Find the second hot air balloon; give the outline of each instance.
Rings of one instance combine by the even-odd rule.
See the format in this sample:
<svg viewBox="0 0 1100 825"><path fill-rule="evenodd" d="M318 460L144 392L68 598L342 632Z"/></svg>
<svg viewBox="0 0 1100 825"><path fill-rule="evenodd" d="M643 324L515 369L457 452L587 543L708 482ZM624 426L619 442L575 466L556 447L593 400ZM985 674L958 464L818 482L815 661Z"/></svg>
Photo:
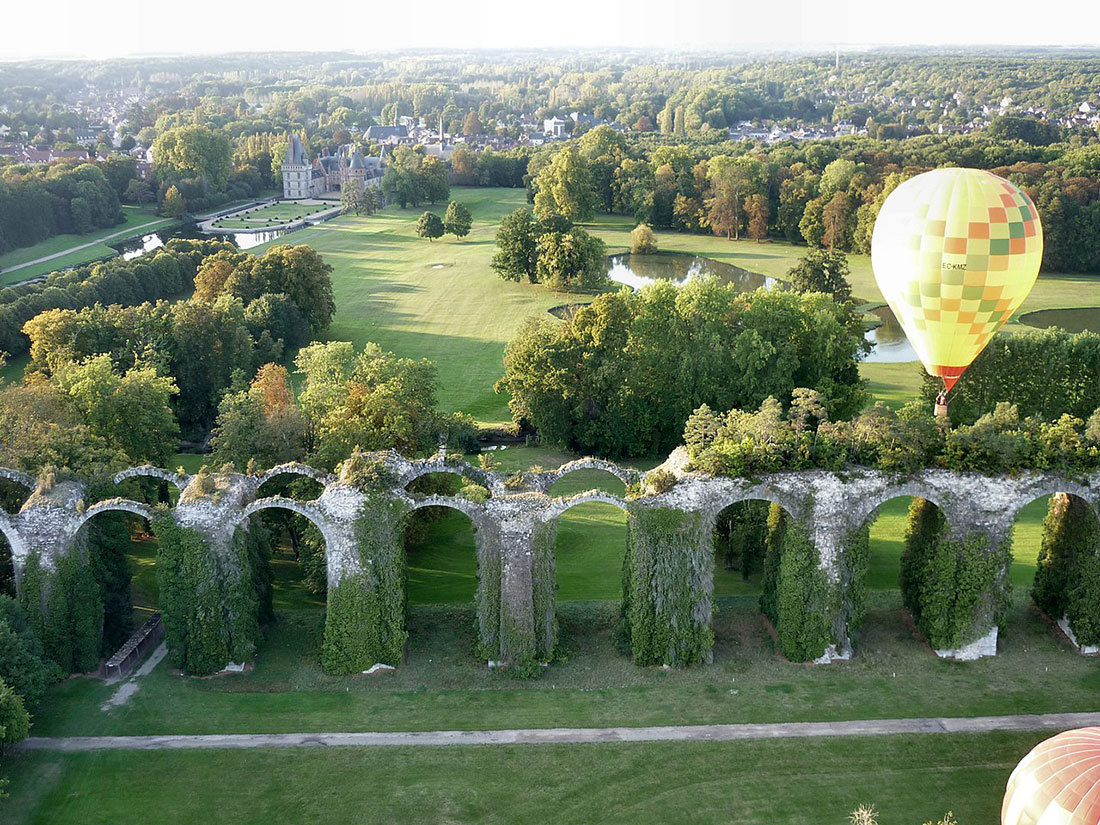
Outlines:
<svg viewBox="0 0 1100 825"><path fill-rule="evenodd" d="M872 234L872 265L878 286L929 374L943 378L946 393L1028 295L1036 279L1042 258L1043 236L1037 210L1026 194L1011 182L982 169L946 168L923 173L901 184L885 199Z"/></svg>

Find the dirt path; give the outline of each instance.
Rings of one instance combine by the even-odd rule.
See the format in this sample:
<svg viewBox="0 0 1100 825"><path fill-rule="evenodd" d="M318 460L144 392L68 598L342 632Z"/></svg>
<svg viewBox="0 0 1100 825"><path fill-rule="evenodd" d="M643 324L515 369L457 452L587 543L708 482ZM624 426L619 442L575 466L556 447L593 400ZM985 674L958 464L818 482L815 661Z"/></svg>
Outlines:
<svg viewBox="0 0 1100 825"><path fill-rule="evenodd" d="M1055 731L1100 724L1100 712L951 718L895 719L828 722L642 727L530 729L471 731L369 732L71 737L31 737L16 747L24 750L83 751L96 750L233 749L320 746L357 746L380 747L599 743L606 742L725 741L768 739L962 733L980 733L996 731Z"/></svg>

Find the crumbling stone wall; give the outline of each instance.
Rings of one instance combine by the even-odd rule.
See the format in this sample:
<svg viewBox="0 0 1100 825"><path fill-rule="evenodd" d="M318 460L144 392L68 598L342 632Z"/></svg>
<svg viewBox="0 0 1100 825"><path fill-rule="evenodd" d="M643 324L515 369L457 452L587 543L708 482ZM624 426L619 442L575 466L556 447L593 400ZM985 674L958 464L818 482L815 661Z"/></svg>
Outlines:
<svg viewBox="0 0 1100 825"><path fill-rule="evenodd" d="M709 659L709 645L698 646L709 630L713 568L712 528L721 510L736 502L757 499L776 503L811 536L825 580L835 592L829 602L835 644L822 651L820 662L850 654L847 624L851 611L845 596L854 579L847 558L852 536L872 522L880 505L898 496L919 496L935 503L944 513L952 536L961 540L978 534L994 549L1010 536L1015 515L1029 502L1053 492L1072 493L1096 508L1100 503L1100 474L1079 480L1040 471L1012 477L993 477L931 469L900 478L860 467L841 473L813 470L777 473L752 479L717 478L690 471L686 453L681 447L660 467L673 475L677 483L660 494L646 487L644 474L598 459L580 459L553 470L510 476L476 467L443 451L428 459L410 460L391 452L367 457L386 468L391 484L384 490L364 491L342 479L301 464L287 464L257 475L230 473L199 477L144 466L119 472L115 483L146 475L171 483L182 492L171 514L178 524L198 531L219 554L219 574L231 580L242 573L233 546L233 533L261 510L279 508L299 513L317 526L326 541L328 584L334 589L347 576L361 576L376 561L363 553L355 528L369 496L382 494L412 510L437 505L465 513L473 521L477 543L479 648L486 660L520 664L548 659L556 639L553 587L553 538L557 517L582 502L597 501L620 507L631 514L632 564L649 564L652 558L677 567L680 584L662 579L656 568L632 570L638 584L628 597L652 604L688 600L694 646L675 639L665 645L662 665ZM0 476L27 484L33 492L17 514L0 512L0 530L11 545L18 582L29 554L36 553L48 571L70 550L81 526L98 512L124 511L150 517L150 507L121 497L86 505L86 486L76 481L58 482L48 489L19 473L0 469ZM582 468L608 471L640 494L628 499L596 490L563 499L546 494L557 479ZM482 503L457 496L413 495L404 488L415 478L436 472L456 473L489 489L490 497ZM323 489L312 502L259 494L261 486L274 476L290 473L314 478ZM964 658L996 652L996 628L991 610L975 616L973 636L961 648L941 653ZM673 538L647 534L647 512L679 513L684 527ZM669 588L689 588L677 596Z"/></svg>

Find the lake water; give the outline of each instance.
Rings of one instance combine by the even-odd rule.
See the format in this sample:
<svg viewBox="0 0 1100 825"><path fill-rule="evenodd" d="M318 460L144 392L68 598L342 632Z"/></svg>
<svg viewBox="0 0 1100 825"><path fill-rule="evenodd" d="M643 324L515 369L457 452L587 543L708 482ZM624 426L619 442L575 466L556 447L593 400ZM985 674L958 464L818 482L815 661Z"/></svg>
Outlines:
<svg viewBox="0 0 1100 825"><path fill-rule="evenodd" d="M725 283L735 284L741 291L750 292L762 287L770 289L775 285L776 279L703 257L682 253L661 253L653 255L636 255L627 253L611 256L609 262L608 276L614 282L637 288L660 281L670 281L677 285L708 275L714 275Z"/></svg>
<svg viewBox="0 0 1100 825"><path fill-rule="evenodd" d="M867 313L876 317L881 321L881 325L865 332L865 338L875 346L863 361L873 363L904 363L918 360L917 355L889 306L882 306Z"/></svg>
<svg viewBox="0 0 1100 825"><path fill-rule="evenodd" d="M1027 313L1019 317L1022 323L1038 328L1059 327L1069 332L1074 333L1085 331L1100 332L1100 307L1084 307L1082 308L1052 309L1039 310Z"/></svg>

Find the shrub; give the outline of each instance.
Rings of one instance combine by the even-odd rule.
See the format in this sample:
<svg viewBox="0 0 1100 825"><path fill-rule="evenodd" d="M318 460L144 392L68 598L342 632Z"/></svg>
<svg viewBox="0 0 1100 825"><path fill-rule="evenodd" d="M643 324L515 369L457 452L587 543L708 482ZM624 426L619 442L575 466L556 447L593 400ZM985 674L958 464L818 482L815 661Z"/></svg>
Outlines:
<svg viewBox="0 0 1100 825"><path fill-rule="evenodd" d="M647 224L640 224L630 233L630 249L632 254L641 254L645 255L654 254L658 251L658 245L656 237L651 227Z"/></svg>
<svg viewBox="0 0 1100 825"><path fill-rule="evenodd" d="M675 485L677 480L675 475L671 471L661 468L657 468L648 472L645 476L645 484L654 494L660 494L670 491Z"/></svg>
<svg viewBox="0 0 1100 825"><path fill-rule="evenodd" d="M789 660L798 662L811 661L821 656L833 641L831 622L830 588L825 573L821 568L819 555L806 526L791 520L783 532L775 581L775 599L776 629L779 639L779 649Z"/></svg>

